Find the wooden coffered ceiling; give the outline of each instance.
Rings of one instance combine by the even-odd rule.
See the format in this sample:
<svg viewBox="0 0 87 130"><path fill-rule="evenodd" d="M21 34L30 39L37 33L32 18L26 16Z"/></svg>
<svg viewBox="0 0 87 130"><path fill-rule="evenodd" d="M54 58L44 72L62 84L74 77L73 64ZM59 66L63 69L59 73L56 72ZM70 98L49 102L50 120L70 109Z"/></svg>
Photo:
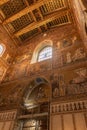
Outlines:
<svg viewBox="0 0 87 130"><path fill-rule="evenodd" d="M2 24L5 28L9 32L12 37L17 43L21 43L22 44L27 40L32 38L38 34L43 33L48 30L54 27L63 26L61 25L71 24L72 22L71 10L69 6L68 0L0 0L0 16Z"/></svg>

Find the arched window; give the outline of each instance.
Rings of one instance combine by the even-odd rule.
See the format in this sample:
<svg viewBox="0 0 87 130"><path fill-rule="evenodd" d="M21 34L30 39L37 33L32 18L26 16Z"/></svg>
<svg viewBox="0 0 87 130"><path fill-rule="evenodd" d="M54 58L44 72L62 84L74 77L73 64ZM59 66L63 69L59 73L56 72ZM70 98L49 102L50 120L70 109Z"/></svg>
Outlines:
<svg viewBox="0 0 87 130"><path fill-rule="evenodd" d="M5 46L2 44L0 44L0 56L2 56L5 50Z"/></svg>
<svg viewBox="0 0 87 130"><path fill-rule="evenodd" d="M38 54L38 59L37 60L38 62L41 61L52 58L52 47L51 46L47 46L43 48L42 48Z"/></svg>
<svg viewBox="0 0 87 130"><path fill-rule="evenodd" d="M43 41L39 44L37 45L34 51L32 56L31 63L30 64L42 61L48 59L52 58L52 50L53 42L50 40L45 40Z"/></svg>

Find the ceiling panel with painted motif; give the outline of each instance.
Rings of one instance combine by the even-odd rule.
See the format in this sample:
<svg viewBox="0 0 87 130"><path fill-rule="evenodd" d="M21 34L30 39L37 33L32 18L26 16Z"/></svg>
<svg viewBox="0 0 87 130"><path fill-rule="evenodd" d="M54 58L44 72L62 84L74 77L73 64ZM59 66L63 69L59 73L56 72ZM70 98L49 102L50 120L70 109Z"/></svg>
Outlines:
<svg viewBox="0 0 87 130"><path fill-rule="evenodd" d="M0 0L0 13L2 24L8 31L12 37L17 43L19 45L21 42L22 46L25 41L26 43L26 40L30 39L39 34L42 33L46 32L46 31L55 27L58 27L64 25L73 23L72 22L72 11L70 7L69 6L69 0L4 0L2 3L2 0Z"/></svg>

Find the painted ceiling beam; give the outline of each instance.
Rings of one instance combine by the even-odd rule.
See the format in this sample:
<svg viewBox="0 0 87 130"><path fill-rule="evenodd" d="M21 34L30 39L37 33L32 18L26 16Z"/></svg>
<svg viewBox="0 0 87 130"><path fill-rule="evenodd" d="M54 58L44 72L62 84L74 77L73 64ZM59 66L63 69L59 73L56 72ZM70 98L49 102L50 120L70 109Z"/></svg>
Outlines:
<svg viewBox="0 0 87 130"><path fill-rule="evenodd" d="M8 2L9 1L11 0L0 0L0 6Z"/></svg>
<svg viewBox="0 0 87 130"><path fill-rule="evenodd" d="M30 24L22 29L15 33L14 36L18 37L19 36L23 34L28 32L29 31L34 30L32 29L38 28L43 25L44 25L49 22L55 19L64 14L67 14L68 12L69 11L65 11L60 13L56 12L50 15L45 17L44 19L39 22L34 22L31 24Z"/></svg>
<svg viewBox="0 0 87 130"><path fill-rule="evenodd" d="M6 24L11 22L24 15L32 11L37 8L38 8L46 2L48 1L46 0L42 0L38 2L37 2L34 4L30 6L28 6L22 10L10 17L3 22L3 24Z"/></svg>

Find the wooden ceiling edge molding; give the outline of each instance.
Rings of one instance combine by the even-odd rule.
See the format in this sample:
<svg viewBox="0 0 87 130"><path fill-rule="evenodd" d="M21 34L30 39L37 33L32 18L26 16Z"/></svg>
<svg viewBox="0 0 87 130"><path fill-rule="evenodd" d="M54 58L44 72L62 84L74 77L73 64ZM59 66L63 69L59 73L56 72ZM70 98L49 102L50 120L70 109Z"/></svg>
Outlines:
<svg viewBox="0 0 87 130"><path fill-rule="evenodd" d="M68 23L64 23L56 26L57 27L65 26L73 24L70 22L66 22ZM28 41L29 43L29 39L30 41L33 37L29 38L28 38L25 40L23 42L26 47L27 43ZM39 33L34 36L36 36L41 33L41 31L40 26L38 29ZM48 26L46 24L43 26ZM18 37L17 37L18 39L20 38ZM21 39L20 42L22 42ZM44 34L43 31L42 33ZM52 27L51 29L53 29ZM22 46L22 43L21 44Z"/></svg>
<svg viewBox="0 0 87 130"><path fill-rule="evenodd" d="M5 17L5 16L1 9L0 10L0 14L2 17L4 21ZM3 24L3 21L2 22Z"/></svg>
<svg viewBox="0 0 87 130"><path fill-rule="evenodd" d="M12 38L13 44L14 47L18 47L17 43L16 42L13 37L12 37L10 33L6 27L7 26L3 26L10 38L11 40Z"/></svg>
<svg viewBox="0 0 87 130"><path fill-rule="evenodd" d="M11 22L24 15L34 10L34 9L38 8L46 2L48 1L46 0L39 0L41 1L37 2L34 4L30 6L28 6L17 13L3 21L3 24L6 24Z"/></svg>
<svg viewBox="0 0 87 130"><path fill-rule="evenodd" d="M0 6L8 2L9 1L11 0L0 0Z"/></svg>
<svg viewBox="0 0 87 130"><path fill-rule="evenodd" d="M6 68L7 70L10 65L6 62L4 61L2 57L0 57L0 61L5 68Z"/></svg>
<svg viewBox="0 0 87 130"><path fill-rule="evenodd" d="M14 36L18 37L19 36L23 34L28 32L29 31L34 30L32 29L37 28L44 24L45 24L51 21L60 16L62 15L60 14L67 14L69 10L66 11L62 12L61 11L58 15L58 12L52 14L46 17L42 20L39 22L35 22L27 26L15 33L14 32Z"/></svg>

